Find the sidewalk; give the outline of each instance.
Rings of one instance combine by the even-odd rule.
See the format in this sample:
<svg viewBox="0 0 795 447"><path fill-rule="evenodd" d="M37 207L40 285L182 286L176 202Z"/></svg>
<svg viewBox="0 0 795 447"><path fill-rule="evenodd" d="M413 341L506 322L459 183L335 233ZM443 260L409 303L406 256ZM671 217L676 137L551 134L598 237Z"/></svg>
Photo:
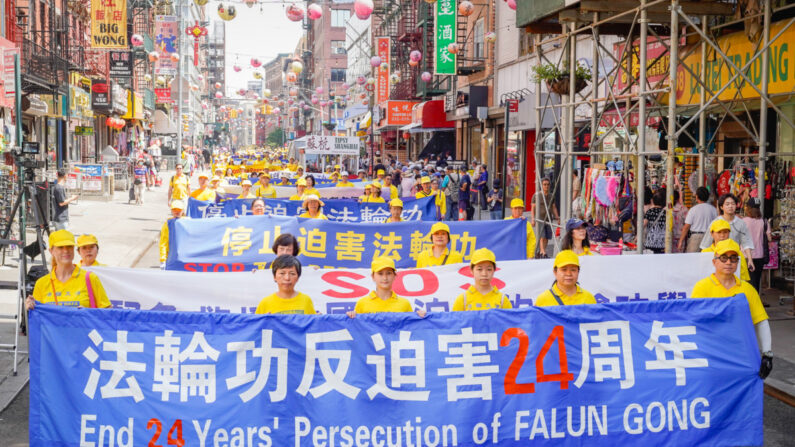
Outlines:
<svg viewBox="0 0 795 447"><path fill-rule="evenodd" d="M772 347L774 355L773 369L770 376L765 380L765 389L767 393L795 407L795 342L795 317L792 313L793 309L793 299L792 288L788 291L782 291L778 289L765 289L762 294L763 301L771 306L766 309L768 314L772 336Z"/></svg>

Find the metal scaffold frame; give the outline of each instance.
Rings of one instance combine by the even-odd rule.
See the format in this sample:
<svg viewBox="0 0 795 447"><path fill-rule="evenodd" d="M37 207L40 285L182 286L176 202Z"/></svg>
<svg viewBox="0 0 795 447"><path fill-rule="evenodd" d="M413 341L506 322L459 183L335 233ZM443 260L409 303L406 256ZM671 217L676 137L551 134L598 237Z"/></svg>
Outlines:
<svg viewBox="0 0 795 447"><path fill-rule="evenodd" d="M611 156L635 159L635 181L637 197L636 236L639 253L644 249L643 212L645 176L648 155L662 155L665 162L665 184L674 185L676 155L698 157L698 184L703 187L706 157L734 157L738 154L708 154L708 148L717 140L718 132L708 135L707 128L711 117L719 126L730 120L746 133L759 152L740 155L756 160L758 197L765 197L765 165L770 156L795 156L793 151L769 151L768 110L776 112L780 125L795 129L795 124L769 94L770 47L786 31L795 25L794 2L786 0L732 0L695 2L683 0L642 0L631 2L598 0L577 2L574 7L557 12L559 27L548 22L535 27L540 30L559 30L558 34L543 34L535 45L538 63L550 64L562 71L570 71L568 91L576 93L561 95L559 104L553 104L549 95L542 101L540 93L536 95L536 191L540 190L544 155L559 156L560 220L563 225L572 214L572 169L574 156ZM743 24L747 35L758 35L751 54L744 61L728 56L717 40L729 29ZM577 42L590 39L592 44L591 87L578 94L574 72L577 62ZM587 152L576 152L575 111L579 107L590 108L591 141ZM660 118L668 143L662 152L645 147L648 118ZM677 104L677 92L686 85L682 75L689 75L696 82L699 98L698 104ZM667 187L665 251L672 252L674 187ZM625 132L618 135L625 149L619 152L593 150L615 129L623 126ZM729 69L729 81L719 86L712 86L708 79L707 64ZM667 74L653 84L648 80L647 71L637 68L658 65L666 55L668 59ZM605 46L604 35L622 37L624 44L617 56ZM617 114L619 119L600 137L596 131L606 113ZM679 137L690 137L696 152L683 154L676 152ZM649 61L649 42L663 44L666 52ZM545 140L553 131L559 139L554 152L544 151ZM761 65L761 82L758 86L752 81L750 71L756 64ZM684 61L700 52L700 61L697 72ZM624 74L628 80L620 91L614 91L613 82ZM554 116L554 128L541 129L545 114ZM631 137L631 118L637 113L637 140ZM771 37L773 15L782 18L775 23L781 26ZM687 130L697 123L698 131L695 137ZM535 92L541 92L542 85L539 79L535 84ZM751 115L758 103L759 117ZM637 77L633 76L632 62L636 64ZM534 206L544 206L539 196ZM724 98L733 91L730 100ZM750 95L742 95L750 88Z"/></svg>

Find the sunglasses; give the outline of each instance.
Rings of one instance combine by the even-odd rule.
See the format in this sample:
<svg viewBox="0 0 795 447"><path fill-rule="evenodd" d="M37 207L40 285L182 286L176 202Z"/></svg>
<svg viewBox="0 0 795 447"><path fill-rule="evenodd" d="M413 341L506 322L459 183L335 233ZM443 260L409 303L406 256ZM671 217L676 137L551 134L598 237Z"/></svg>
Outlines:
<svg viewBox="0 0 795 447"><path fill-rule="evenodd" d="M722 255L720 256L715 258L715 259L719 259L722 263L726 263L729 262L733 264L738 263L740 258L738 255L732 255L730 256L726 255Z"/></svg>

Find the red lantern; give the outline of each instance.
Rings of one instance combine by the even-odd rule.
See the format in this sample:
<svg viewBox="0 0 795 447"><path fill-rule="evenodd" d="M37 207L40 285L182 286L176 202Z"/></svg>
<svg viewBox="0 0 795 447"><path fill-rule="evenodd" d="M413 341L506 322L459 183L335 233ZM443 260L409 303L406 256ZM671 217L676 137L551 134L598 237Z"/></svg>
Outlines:
<svg viewBox="0 0 795 447"><path fill-rule="evenodd" d="M403 138L407 140L408 139L410 138L410 133L406 131L407 132L403 132L402 137L403 135Z"/></svg>
<svg viewBox="0 0 795 447"><path fill-rule="evenodd" d="M112 128L114 127L113 118L109 117L108 117L105 122L107 127L111 127Z"/></svg>

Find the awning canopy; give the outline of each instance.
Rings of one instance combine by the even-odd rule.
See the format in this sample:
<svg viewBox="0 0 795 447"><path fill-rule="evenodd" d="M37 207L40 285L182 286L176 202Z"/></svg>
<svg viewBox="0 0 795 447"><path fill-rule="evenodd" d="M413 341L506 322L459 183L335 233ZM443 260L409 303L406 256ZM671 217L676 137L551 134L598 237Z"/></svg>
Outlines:
<svg viewBox="0 0 795 447"><path fill-rule="evenodd" d="M451 153L451 154L455 152L455 135L450 132L436 132L431 138L422 151L419 156L419 159L439 154L443 154L447 152Z"/></svg>
<svg viewBox="0 0 795 447"><path fill-rule="evenodd" d="M399 131L408 131L417 127L421 126L421 124L419 123L413 123L400 127Z"/></svg>
<svg viewBox="0 0 795 447"><path fill-rule="evenodd" d="M176 124L172 121L169 118L164 111L160 110L155 110L154 115L154 124L153 133L158 134L177 134L178 130Z"/></svg>
<svg viewBox="0 0 795 447"><path fill-rule="evenodd" d="M431 100L418 104L412 108L412 123L417 123L423 128L455 128L457 122L447 120L446 114L444 110L444 100Z"/></svg>

